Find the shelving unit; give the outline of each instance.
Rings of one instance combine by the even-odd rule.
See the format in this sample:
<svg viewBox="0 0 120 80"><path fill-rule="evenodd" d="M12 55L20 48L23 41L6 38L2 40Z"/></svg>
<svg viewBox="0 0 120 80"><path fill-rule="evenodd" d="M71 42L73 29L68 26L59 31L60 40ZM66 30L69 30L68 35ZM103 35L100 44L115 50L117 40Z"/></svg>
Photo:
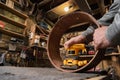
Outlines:
<svg viewBox="0 0 120 80"><path fill-rule="evenodd" d="M12 8L11 8L4 4L0 2L0 9L5 11L2 12L6 11L9 12L9 13L17 16L23 19L24 21L24 23L19 23L21 22L16 21L12 18L6 17L6 15L2 14L0 14L0 20L8 23L14 25L13 27L15 26L19 28L23 29L23 32L26 27L25 23L24 25L26 18L27 20L28 16ZM0 30L2 33L12 37L21 38L22 39L26 37L22 34L15 32L5 29L0 28ZM10 27L12 27L11 25ZM23 33L22 31L21 33ZM13 28L13 29L14 29L15 28Z"/></svg>
<svg viewBox="0 0 120 80"><path fill-rule="evenodd" d="M12 8L7 6L7 5L4 4L0 2L0 8L1 8L10 12L24 19L27 19L28 17L28 16Z"/></svg>
<svg viewBox="0 0 120 80"><path fill-rule="evenodd" d="M4 27L0 27L0 33L2 34L2 38L1 41L5 41L3 40L7 41L3 44L8 46L3 47L5 46L0 46L0 49L3 50L10 50L8 49L9 45L9 44L13 44L10 42L9 42L12 37L14 37L14 38L23 40L23 41L27 38L25 34L24 36L24 31L27 26L25 23L26 23L26 19L28 19L28 16L25 14L21 12L20 12L17 10L13 8L8 6L9 4L10 3L5 4L1 2L0 3L0 12L1 10L0 17L0 22L1 20L4 24ZM20 48L19 45L16 47ZM15 44L17 45L17 43L13 43ZM11 3L10 5L12 5Z"/></svg>

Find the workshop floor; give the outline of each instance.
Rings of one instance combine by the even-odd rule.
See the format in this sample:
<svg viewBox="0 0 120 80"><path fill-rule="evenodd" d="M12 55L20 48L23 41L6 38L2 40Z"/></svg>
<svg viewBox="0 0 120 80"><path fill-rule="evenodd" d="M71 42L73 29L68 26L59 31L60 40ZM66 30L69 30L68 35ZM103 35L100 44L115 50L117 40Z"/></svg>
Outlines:
<svg viewBox="0 0 120 80"><path fill-rule="evenodd" d="M34 68L26 67L28 68L24 67L17 67L3 66L4 67L0 67L0 80L86 80L86 78L88 78L93 77L98 75L99 74L87 73L67 73L56 70L58 69L52 68Z"/></svg>

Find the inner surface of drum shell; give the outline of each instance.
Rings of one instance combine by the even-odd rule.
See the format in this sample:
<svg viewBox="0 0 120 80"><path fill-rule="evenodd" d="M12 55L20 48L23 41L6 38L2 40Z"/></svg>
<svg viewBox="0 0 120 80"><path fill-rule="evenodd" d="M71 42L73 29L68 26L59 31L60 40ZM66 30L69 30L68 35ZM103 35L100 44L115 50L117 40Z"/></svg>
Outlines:
<svg viewBox="0 0 120 80"><path fill-rule="evenodd" d="M90 14L83 12L75 12L64 16L65 17L60 18L55 25L49 35L47 46L47 51L48 57L53 66L59 70L66 72L83 72L88 70L96 66L102 59L103 55L102 55L104 52L104 50L102 50L96 51L96 52L92 59L84 66L74 70L63 69L62 70L61 65L63 62L62 58L61 58L59 49L60 47L60 42L61 38L63 35L71 26L85 22L88 22L97 26L98 28L99 26L99 25L94 17L93 18Z"/></svg>

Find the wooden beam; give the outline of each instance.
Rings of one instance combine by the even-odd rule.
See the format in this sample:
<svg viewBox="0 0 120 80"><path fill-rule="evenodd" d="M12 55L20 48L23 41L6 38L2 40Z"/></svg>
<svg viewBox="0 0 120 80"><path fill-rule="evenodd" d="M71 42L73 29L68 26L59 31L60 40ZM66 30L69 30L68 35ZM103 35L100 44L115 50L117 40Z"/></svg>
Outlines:
<svg viewBox="0 0 120 80"><path fill-rule="evenodd" d="M46 23L47 22L52 28L55 24L53 22L46 18L44 19Z"/></svg>
<svg viewBox="0 0 120 80"><path fill-rule="evenodd" d="M67 1L69 0L51 0L53 1L49 3L44 6L44 8L45 8L47 12L51 11L52 9L58 6Z"/></svg>
<svg viewBox="0 0 120 80"><path fill-rule="evenodd" d="M55 0L51 3L54 3L50 6L53 8L69 0Z"/></svg>
<svg viewBox="0 0 120 80"><path fill-rule="evenodd" d="M105 14L105 7L104 0L97 0L97 3L100 9L101 15Z"/></svg>
<svg viewBox="0 0 120 80"><path fill-rule="evenodd" d="M65 32L68 33L75 32L82 31L86 30L88 28L89 24L88 22L85 22L83 23L71 26L71 28L70 28ZM81 27L81 28L80 29L80 27Z"/></svg>
<svg viewBox="0 0 120 80"><path fill-rule="evenodd" d="M80 10L87 12L91 14L92 14L91 11L91 9L87 1L88 0L75 0L76 4L79 6Z"/></svg>

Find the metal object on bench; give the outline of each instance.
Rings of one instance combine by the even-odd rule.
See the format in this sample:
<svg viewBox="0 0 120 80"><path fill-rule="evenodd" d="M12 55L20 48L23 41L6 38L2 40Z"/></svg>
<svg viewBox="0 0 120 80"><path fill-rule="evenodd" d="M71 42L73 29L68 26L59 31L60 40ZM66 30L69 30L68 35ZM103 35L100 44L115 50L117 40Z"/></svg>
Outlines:
<svg viewBox="0 0 120 80"><path fill-rule="evenodd" d="M65 16L58 20L58 22L56 23L49 36L47 49L48 55L48 57L53 65L53 66L59 70L66 72L81 72L86 71L96 66L102 59L104 55L102 54L104 54L104 50L100 50L96 52L96 53L88 63L87 65L86 63L86 65L75 70L69 70L63 69L60 67L63 61L62 60L60 56L60 50L59 52L60 45L60 41L63 34L65 34L66 31L74 25L86 22L90 22L88 23L93 24L97 26L98 28L99 26L96 20L97 19L95 19L90 15L88 13L82 12L73 12L75 13L71 13ZM78 27L82 28L81 26Z"/></svg>

